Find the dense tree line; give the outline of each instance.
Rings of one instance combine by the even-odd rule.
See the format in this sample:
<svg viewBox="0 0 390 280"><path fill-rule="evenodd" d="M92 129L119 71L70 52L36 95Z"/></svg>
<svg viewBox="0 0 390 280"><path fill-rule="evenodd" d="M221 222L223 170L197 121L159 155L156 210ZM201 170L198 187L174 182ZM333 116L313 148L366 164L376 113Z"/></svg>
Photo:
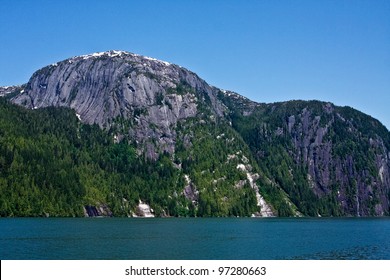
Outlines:
<svg viewBox="0 0 390 280"><path fill-rule="evenodd" d="M195 119L184 120L177 129L179 135L175 157L162 153L156 161L151 161L136 152L136 146L126 141L115 143L113 135L95 125L88 125L80 123L74 111L66 108L48 108L36 110L28 110L11 104L0 97L0 216L84 216L83 207L106 205L112 212L114 216L128 216L133 212L140 200L150 204L156 216L164 215L173 216L248 216L258 211L255 193L247 181L247 175L236 167L247 156L250 164L253 168L253 173L258 172L257 164L249 155L249 150L239 135L225 123L218 123L218 120L200 122ZM185 175L190 177L198 192L197 199L194 203L184 196L183 191L186 184ZM190 140L185 144L186 134Z"/></svg>
<svg viewBox="0 0 390 280"><path fill-rule="evenodd" d="M379 122L350 108L335 107L332 114L323 114L324 103L296 101L275 105L259 104L250 116L244 116L240 109L232 110L230 116L231 124L211 114L207 106L198 106L199 115L179 122L176 129L177 134L176 153L171 155L162 152L157 160L151 161L136 151L142 149L126 139L118 143L113 136L118 133L126 134L132 124L119 118L109 130L103 130L96 125L88 125L80 123L74 111L66 108L48 108L36 110L28 110L11 104L0 97L0 216L84 216L83 208L88 205L95 206L106 205L115 216L128 216L133 212L140 200L150 204L157 216L249 216L258 211L255 190L250 186L247 172L258 174L256 181L260 192L279 216L293 216L298 211L307 216L345 216L337 196L341 182L333 181L329 193L319 196L314 193L308 179L308 166L302 162L296 162L294 155L296 151L287 132L288 117L301 114L303 109L309 105L312 116L320 115L319 126L323 127L331 123L324 140L332 143L332 155L334 159L344 161L349 157L353 158L352 173L362 174L369 180L379 175L375 164L375 155L381 152L381 146L369 145L380 136L387 150L390 145L389 133ZM357 182L352 177L345 188L348 206L353 209L356 198ZM187 183L187 175L196 192L196 200L192 201L184 196L183 190ZM374 209L377 202L375 189L369 207ZM246 165L247 173L237 166ZM341 118L333 118L339 113L348 123ZM334 178L335 170L330 170L330 176Z"/></svg>
<svg viewBox="0 0 390 280"><path fill-rule="evenodd" d="M1 98L0 103L0 216L82 216L84 205L108 205L115 216L129 215L138 203L140 199L151 204L158 216L163 210L173 215L178 215L176 208L169 208L170 204L167 200L175 191L179 192L183 185L179 170L174 167L167 155L161 155L157 161L150 161L141 156L137 156L134 146L125 142L115 143L110 135L96 126L81 124L72 110L64 108L49 108L31 111L11 104Z"/></svg>

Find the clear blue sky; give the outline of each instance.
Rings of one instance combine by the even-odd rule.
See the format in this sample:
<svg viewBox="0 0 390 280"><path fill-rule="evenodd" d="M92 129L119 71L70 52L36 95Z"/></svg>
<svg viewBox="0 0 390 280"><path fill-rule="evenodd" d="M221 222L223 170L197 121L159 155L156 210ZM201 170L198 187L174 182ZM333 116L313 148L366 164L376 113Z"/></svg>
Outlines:
<svg viewBox="0 0 390 280"><path fill-rule="evenodd" d="M150 1L102 1L0 0L0 85L9 85L25 83L34 71L44 66L73 56L114 49L128 51L153 57L181 65L195 72L209 83L218 87L235 91L255 101L270 102L294 99L331 101L337 105L349 105L377 118L390 128L390 0L287 1L235 0L188 1L184 0Z"/></svg>

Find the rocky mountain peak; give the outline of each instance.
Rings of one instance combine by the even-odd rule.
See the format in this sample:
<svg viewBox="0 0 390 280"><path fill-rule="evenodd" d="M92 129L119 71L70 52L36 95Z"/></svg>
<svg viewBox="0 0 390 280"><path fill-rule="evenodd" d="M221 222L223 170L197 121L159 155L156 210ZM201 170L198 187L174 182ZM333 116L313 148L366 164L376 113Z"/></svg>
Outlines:
<svg viewBox="0 0 390 280"><path fill-rule="evenodd" d="M159 65L164 67L171 66L171 63L153 58L129 52L117 50L110 50L103 52L98 52L90 54L75 56L71 58L64 60L68 63L73 63L78 62L82 60L97 59L106 59L115 58L135 62L145 67L149 66L150 68L152 63L154 66ZM54 66L58 66L58 62L51 65ZM174 66L182 68L181 66L175 65Z"/></svg>
<svg viewBox="0 0 390 280"><path fill-rule="evenodd" d="M33 109L51 106L60 106L69 107L75 110L81 121L90 124L98 124L100 127L110 129L116 133L118 139L128 136L138 143L147 147L148 153L153 159L160 150L172 153L174 149L176 124L179 120L197 116L200 106L207 109L210 115L223 116L224 107L217 97L217 90L209 85L192 72L180 66L152 58L123 51L107 51L92 54L77 56L49 65L35 72L23 89L11 100L15 103ZM157 145L147 144L157 141Z"/></svg>

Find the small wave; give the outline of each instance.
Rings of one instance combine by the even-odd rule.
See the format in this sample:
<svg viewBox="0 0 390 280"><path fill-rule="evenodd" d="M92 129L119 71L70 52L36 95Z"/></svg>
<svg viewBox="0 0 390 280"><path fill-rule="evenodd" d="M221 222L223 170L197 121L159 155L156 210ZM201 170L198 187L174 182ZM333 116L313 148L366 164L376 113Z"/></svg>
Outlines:
<svg viewBox="0 0 390 280"><path fill-rule="evenodd" d="M296 256L291 259L296 260L377 260L386 259L386 253L390 249L385 246L384 247L372 246L358 246L339 250L334 250L327 252L320 252L312 254L307 254L299 256Z"/></svg>

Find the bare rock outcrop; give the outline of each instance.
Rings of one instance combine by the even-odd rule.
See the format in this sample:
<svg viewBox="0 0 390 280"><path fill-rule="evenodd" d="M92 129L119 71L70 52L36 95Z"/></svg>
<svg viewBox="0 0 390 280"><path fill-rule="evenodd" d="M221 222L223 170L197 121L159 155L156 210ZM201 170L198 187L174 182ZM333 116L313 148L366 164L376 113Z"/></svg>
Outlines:
<svg viewBox="0 0 390 280"><path fill-rule="evenodd" d="M212 114L222 116L225 109L222 104L217 98L217 90L209 85L195 74L177 65L147 57L121 51L110 51L74 57L45 67L34 73L29 81L12 100L15 103L33 109L51 106L62 106L74 109L83 123L97 124L101 127L115 131L120 135L124 135L137 142L140 148L145 150L149 158L156 158L160 152L174 153L175 143L175 128L178 120L194 117L199 113L198 106L207 103L212 110Z"/></svg>

